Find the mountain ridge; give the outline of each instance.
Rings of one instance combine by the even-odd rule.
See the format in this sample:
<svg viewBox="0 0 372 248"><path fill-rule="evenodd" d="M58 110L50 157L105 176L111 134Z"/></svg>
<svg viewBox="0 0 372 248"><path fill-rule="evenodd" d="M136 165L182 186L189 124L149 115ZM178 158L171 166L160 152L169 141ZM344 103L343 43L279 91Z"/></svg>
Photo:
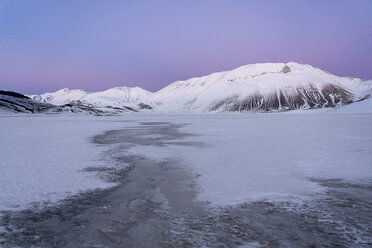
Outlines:
<svg viewBox="0 0 372 248"><path fill-rule="evenodd" d="M297 109L305 109L334 107L344 105L370 97L372 93L372 80L364 80L360 78L344 77L339 77L311 65L289 62L287 63L264 63L244 65L229 71L216 72L202 77L195 77L181 81L176 81L155 92L148 91L139 87L114 87L104 91L92 92L77 90L64 89L51 93L29 96L35 100L55 104L64 104L72 102L80 102L102 107L109 106L119 107L126 106L133 108L138 108L139 104L145 104L156 111L165 112L177 112L188 111L195 112L234 111L283 111Z"/></svg>

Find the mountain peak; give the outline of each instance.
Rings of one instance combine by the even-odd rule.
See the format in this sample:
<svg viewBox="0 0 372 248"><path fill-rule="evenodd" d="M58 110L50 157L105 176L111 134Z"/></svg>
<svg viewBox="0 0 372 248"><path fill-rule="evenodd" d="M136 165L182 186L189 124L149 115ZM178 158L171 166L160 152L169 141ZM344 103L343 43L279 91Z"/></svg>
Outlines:
<svg viewBox="0 0 372 248"><path fill-rule="evenodd" d="M291 72L291 70L289 66L287 65L286 64L280 72L283 73L287 73Z"/></svg>
<svg viewBox="0 0 372 248"><path fill-rule="evenodd" d="M320 73L324 73L324 71L318 68L305 64L301 64L294 62L289 62L287 63L262 63L250 64L239 67L230 71L225 71L224 73L228 74L243 73L247 76L251 76L254 77L263 75L267 74L278 73L301 72L315 73L319 74Z"/></svg>
<svg viewBox="0 0 372 248"><path fill-rule="evenodd" d="M216 72L205 76L192 78L187 80L181 81L177 81L170 85L176 85L178 86L190 84L200 83L204 85L210 82L220 81L231 82L237 82L251 80L260 77L264 77L275 74L282 74L301 73L305 74L309 76L314 75L324 75L329 73L313 66L305 64L301 64L294 62L290 62L286 63L260 63L244 65L229 71Z"/></svg>

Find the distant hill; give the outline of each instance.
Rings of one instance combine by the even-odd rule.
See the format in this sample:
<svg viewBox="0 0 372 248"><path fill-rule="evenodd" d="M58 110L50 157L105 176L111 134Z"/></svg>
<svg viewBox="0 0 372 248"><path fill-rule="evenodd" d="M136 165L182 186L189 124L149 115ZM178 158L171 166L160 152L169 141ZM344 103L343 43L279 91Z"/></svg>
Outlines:
<svg viewBox="0 0 372 248"><path fill-rule="evenodd" d="M4 91L0 90L0 95L12 96L13 97L20 98L31 99L27 96L23 95L22 94L10 91Z"/></svg>

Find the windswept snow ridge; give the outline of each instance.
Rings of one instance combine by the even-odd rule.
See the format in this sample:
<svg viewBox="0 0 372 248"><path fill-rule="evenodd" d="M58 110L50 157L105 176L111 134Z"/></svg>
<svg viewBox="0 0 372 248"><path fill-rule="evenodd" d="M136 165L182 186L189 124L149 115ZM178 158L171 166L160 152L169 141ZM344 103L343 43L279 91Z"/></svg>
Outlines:
<svg viewBox="0 0 372 248"><path fill-rule="evenodd" d="M246 111L258 111L262 112L291 110L298 109L309 109L337 107L366 99L372 95L372 80L364 80L359 78L339 77L312 66L291 62L289 63L270 63L246 65L230 71L213 73L209 75L182 81L177 81L154 93L149 92L141 88L118 87L99 92L88 93L82 90L75 90L63 89L56 92L30 96L33 100L59 105L74 102L89 104L96 107L125 107L133 110L150 109L161 112L177 112Z"/></svg>

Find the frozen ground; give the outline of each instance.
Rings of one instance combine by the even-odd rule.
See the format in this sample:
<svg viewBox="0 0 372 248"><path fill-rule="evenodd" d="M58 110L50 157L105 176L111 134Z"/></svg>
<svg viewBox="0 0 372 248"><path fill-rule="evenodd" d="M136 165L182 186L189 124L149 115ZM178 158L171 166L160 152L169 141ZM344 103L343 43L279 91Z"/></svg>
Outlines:
<svg viewBox="0 0 372 248"><path fill-rule="evenodd" d="M201 142L206 141L207 146L194 152L179 148L176 154L180 154L194 170L201 174L200 180L203 190L199 198L221 205L230 205L251 200L301 198L309 196L314 193L325 189L312 181L311 178L334 179L342 179L348 182L371 183L372 177L372 115L357 114L353 115L288 115L274 114L270 115L237 116L228 118L216 118L194 119L195 124L186 126L185 131L201 135L193 139Z"/></svg>
<svg viewBox="0 0 372 248"><path fill-rule="evenodd" d="M1 179L0 205L4 215L3 227L11 234L3 236L9 248L15 245L26 247L30 246L83 247L98 245L102 247L117 247L124 243L131 247L171 247L175 245L188 247L211 246L232 247L242 245L273 247L330 246L337 243L340 247L367 247L371 244L372 218L371 214L372 156L372 114L359 114L315 111L305 113L284 114L174 115L140 115L134 114L117 117L59 116L0 116L1 151ZM51 202L80 192L77 196L61 201L57 208L52 204L44 210L33 210L34 202ZM29 210L17 212L17 207Z"/></svg>
<svg viewBox="0 0 372 248"><path fill-rule="evenodd" d="M96 177L94 173L82 173L81 171L87 167L93 167L107 165L99 156L103 149L90 143L90 138L94 135L105 130L125 127L125 123L116 121L108 122L109 118L99 119L86 116L65 116L53 115L38 116L2 115L0 119L0 135L1 139L0 156L0 210L24 208L30 203L53 202L64 197L69 194L75 194L82 190L113 186L112 184L104 182Z"/></svg>

